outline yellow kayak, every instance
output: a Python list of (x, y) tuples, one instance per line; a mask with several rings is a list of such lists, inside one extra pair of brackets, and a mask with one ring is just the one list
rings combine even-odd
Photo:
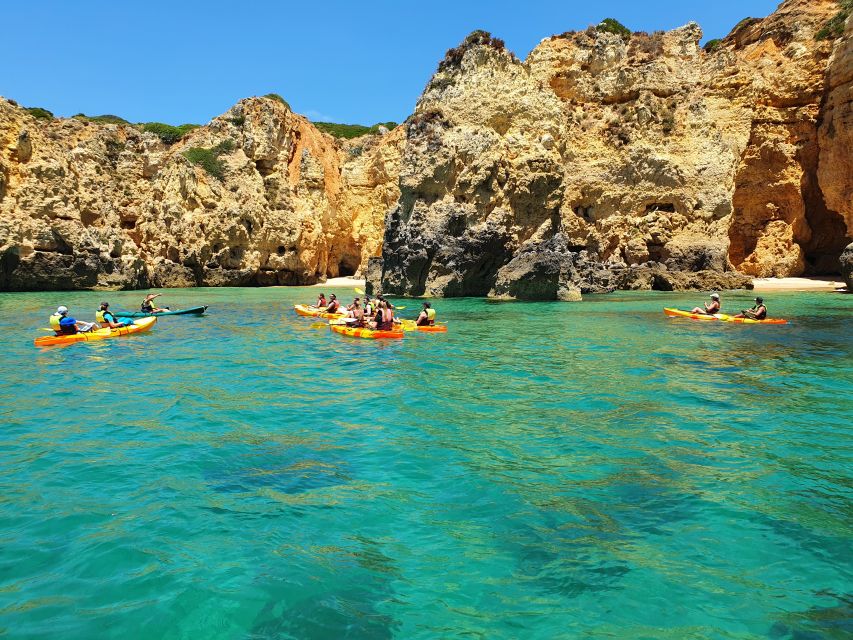
[(297, 315), (304, 317), (317, 317), (327, 319), (335, 319), (344, 318), (346, 314), (342, 313), (326, 313), (323, 309), (303, 304), (294, 305), (294, 309)]
[(68, 335), (43, 336), (35, 339), (33, 344), (37, 347), (41, 347), (66, 345), (78, 342), (87, 342), (108, 339), (148, 331), (157, 321), (156, 317), (152, 316), (135, 320), (131, 325), (114, 329), (106, 328), (84, 333), (79, 333)]
[(665, 315), (672, 317), (682, 317), (694, 320), (707, 321), (719, 321), (746, 324), (787, 324), (787, 320), (783, 319), (776, 319), (768, 318), (763, 320), (759, 320), (747, 318), (737, 318), (731, 315), (719, 313), (714, 315), (694, 313), (672, 308), (664, 308)]

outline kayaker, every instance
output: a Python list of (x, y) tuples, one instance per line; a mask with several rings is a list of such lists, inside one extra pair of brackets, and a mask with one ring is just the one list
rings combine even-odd
[(352, 303), (345, 308), (348, 312), (353, 310), (355, 307), (360, 305), (360, 298), (356, 297), (357, 298), (354, 298)]
[(88, 332), (94, 329), (98, 325), (81, 321), (79, 322), (68, 315), (68, 308), (64, 306), (59, 306), (55, 314), (51, 315), (49, 320), (51, 327), (57, 335), (72, 335), (81, 332)]
[(351, 306), (349, 306), (347, 316), (355, 321), (346, 323), (350, 326), (357, 327), (364, 327), (364, 310), (361, 308), (359, 299), (356, 298)]
[(741, 311), (741, 313), (734, 316), (736, 318), (747, 318), (757, 320), (764, 320), (767, 316), (767, 310), (762, 297), (757, 297), (754, 299), (755, 303), (751, 309)]
[(153, 301), (156, 298), (161, 296), (163, 294), (148, 294), (141, 305), (141, 311), (145, 313), (158, 313), (162, 312), (169, 311), (169, 307), (160, 308), (154, 306)]
[(99, 311), (96, 312), (96, 320), (102, 327), (108, 327), (112, 329), (119, 328), (127, 325), (123, 322), (119, 322), (117, 318), (109, 310), (109, 302), (101, 302)]
[(387, 331), (393, 330), (394, 315), (392, 310), (385, 300), (380, 300), (373, 323), (371, 323), (371, 327), (378, 330)]
[(323, 308), (327, 306), (327, 302), (324, 293), (320, 293), (317, 302), (315, 306), (317, 308)]
[(363, 310), (365, 316), (369, 317), (373, 315), (374, 309), (373, 304), (369, 296), (370, 295), (365, 295), (365, 301)]
[(416, 326), (433, 326), (435, 323), (436, 311), (431, 308), (431, 304), (428, 302), (423, 302), (423, 309), (418, 316), (416, 322)]
[(339, 313), (340, 304), (337, 299), (335, 294), (330, 294), (329, 304), (326, 308), (326, 313)]
[(690, 312), (708, 315), (713, 315), (719, 313), (721, 308), (720, 297), (717, 293), (710, 294), (711, 302), (710, 304), (704, 302), (704, 309), (696, 307)]

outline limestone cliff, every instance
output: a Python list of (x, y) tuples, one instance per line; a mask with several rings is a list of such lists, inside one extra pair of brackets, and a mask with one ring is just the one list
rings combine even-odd
[(0, 289), (12, 290), (158, 286), (306, 284), (331, 276), (359, 273), (368, 258), (380, 252), (384, 211), (396, 200), (402, 132), (343, 142), (321, 132), (279, 100), (254, 97), (240, 102), (227, 112), (169, 147), (156, 136), (131, 126), (100, 124), (74, 119), (37, 120), (10, 101), (0, 99)]
[(672, 288), (743, 285), (743, 275), (784, 276), (838, 269), (838, 256), (850, 237), (850, 32), (841, 42), (815, 40), (816, 33), (839, 8), (834, 0), (787, 0), (770, 18), (745, 20), (710, 54), (699, 47), (701, 31), (694, 23), (667, 33), (622, 35), (595, 28), (546, 39), (521, 62), (488, 34), (476, 32), (442, 61), (407, 124), (398, 205), (387, 216), (382, 263), (371, 270), (375, 287), (391, 293), (576, 299), (580, 292), (618, 288)]

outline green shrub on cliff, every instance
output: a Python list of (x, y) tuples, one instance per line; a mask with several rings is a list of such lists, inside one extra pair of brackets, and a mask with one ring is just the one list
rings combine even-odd
[(228, 139), (211, 148), (205, 148), (193, 147), (183, 152), (183, 154), (191, 164), (200, 166), (210, 175), (220, 180), (224, 177), (225, 168), (224, 164), (220, 158), (222, 154), (229, 153), (234, 150), (235, 146), (233, 140)]
[(389, 121), (390, 122), (377, 123), (370, 127), (362, 125), (344, 124), (325, 122), (313, 122), (312, 124), (320, 130), (337, 138), (350, 139), (369, 134), (378, 134), (379, 128), (383, 126), (390, 130), (397, 126), (397, 123)]
[(624, 40), (629, 40), (632, 34), (631, 30), (626, 27), (614, 18), (605, 18), (595, 27), (597, 31), (601, 32), (610, 33), (620, 36)]
[(277, 101), (284, 105), (288, 110), (292, 111), (292, 110), (288, 102), (280, 95), (276, 93), (267, 93), (263, 97)]
[(705, 43), (703, 49), (708, 53), (713, 53), (719, 49), (722, 43), (722, 39), (712, 39)]
[(467, 36), (463, 42), (457, 47), (448, 50), (444, 58), (439, 64), (438, 71), (444, 71), (459, 66), (466, 52), (475, 46), (487, 46), (499, 51), (503, 51), (506, 49), (504, 41), (498, 38), (494, 38), (489, 32), (482, 30), (475, 30)]
[(118, 116), (110, 114), (107, 114), (95, 116), (88, 116), (83, 113), (74, 114), (73, 118), (90, 122), (105, 124), (112, 124), (131, 125), (130, 122)]
[(190, 131), (201, 126), (193, 124), (185, 124), (178, 126), (169, 125), (164, 123), (157, 122), (141, 123), (142, 131), (154, 133), (166, 144), (171, 145), (175, 143)]
[(847, 18), (853, 13), (853, 0), (840, 0), (839, 5), (841, 9), (838, 13), (825, 24), (816, 34), (815, 38), (818, 40), (826, 40), (839, 38), (843, 35)]
[(54, 114), (48, 110), (38, 107), (32, 107), (30, 108), (24, 108), (28, 113), (37, 119), (51, 120), (54, 118)]

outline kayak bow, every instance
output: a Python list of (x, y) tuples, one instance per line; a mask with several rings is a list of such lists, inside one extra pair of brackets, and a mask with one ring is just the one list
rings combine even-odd
[(344, 325), (330, 324), (330, 327), (333, 332), (350, 337), (370, 339), (402, 339), (405, 333), (401, 330), (386, 331), (349, 327)]

